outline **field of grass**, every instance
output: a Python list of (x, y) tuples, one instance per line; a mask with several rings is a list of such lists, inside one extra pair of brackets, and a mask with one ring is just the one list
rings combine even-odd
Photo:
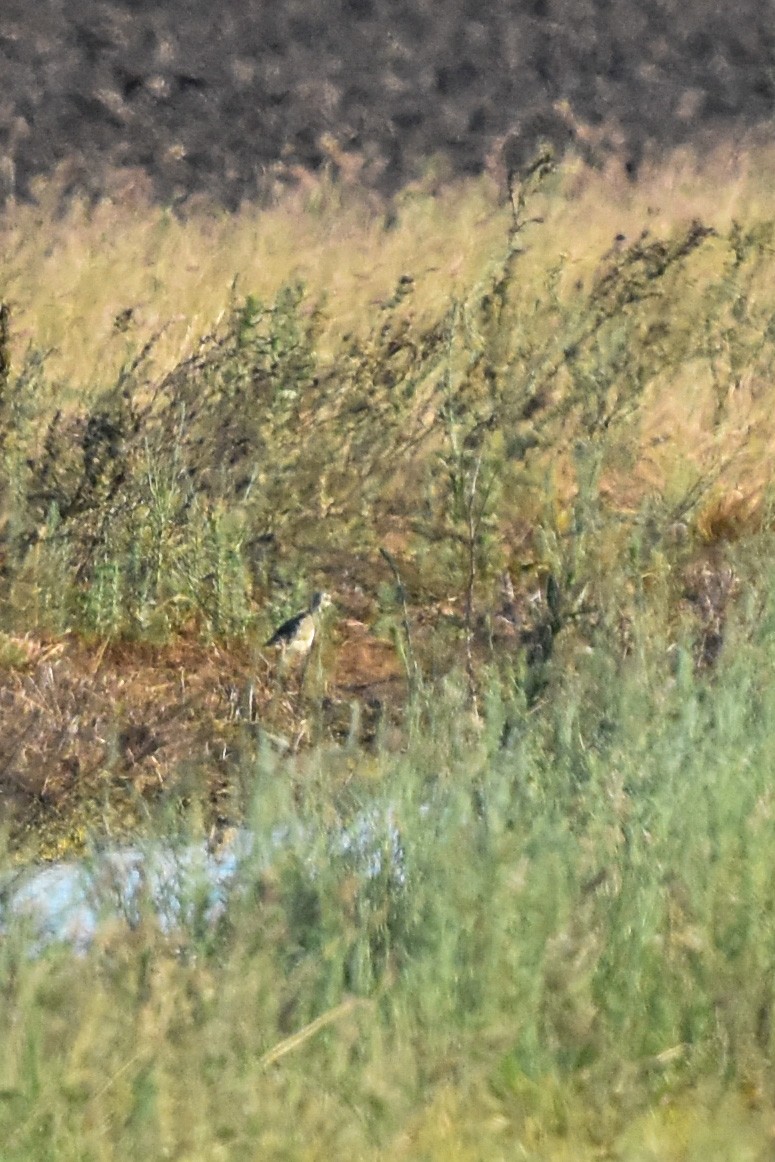
[[(150, 915), (131, 929), (113, 922), (83, 958), (56, 947), (31, 961), (22, 931), (0, 937), (0, 1158), (5, 1159), (216, 1158), (553, 1159), (768, 1159), (774, 1140), (775, 839), (772, 512), (775, 197), (772, 156), (727, 150), (701, 164), (681, 155), (638, 180), (540, 157), (507, 194), (495, 179), (445, 189), (432, 174), (388, 208), (321, 182), (278, 206), (226, 216), (205, 206), (183, 222), (136, 199), (58, 212), (50, 190), (36, 207), (10, 207), (3, 222), (0, 351), (0, 755), (8, 863), (74, 855), (126, 836), (220, 837), (244, 823), (260, 840), (218, 925), (162, 934)], [(274, 625), (321, 587), (336, 602), (304, 674), (284, 673), (263, 646)], [(378, 822), (365, 850), (336, 838), (364, 812)], [(261, 863), (262, 838), (287, 833), (288, 841)]]

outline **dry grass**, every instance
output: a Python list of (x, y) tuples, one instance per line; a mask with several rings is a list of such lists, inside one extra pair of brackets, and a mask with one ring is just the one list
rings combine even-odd
[[(124, 358), (127, 343), (139, 346), (162, 327), (169, 327), (156, 352), (161, 369), (172, 367), (227, 306), (235, 278), (239, 289), (269, 299), (293, 277), (303, 277), (313, 298), (324, 291), (330, 298), (334, 346), (341, 334), (368, 325), (368, 307), (390, 296), (400, 275), (409, 271), (418, 284), (415, 302), (433, 318), (453, 291), (467, 289), (499, 254), (508, 220), (504, 191), (490, 178), (443, 188), (419, 183), (399, 197), (396, 224), (386, 229), (386, 209), (356, 192), (309, 181), (274, 207), (246, 206), (234, 215), (201, 204), (182, 219), (147, 202), (142, 186), (119, 189), (114, 199), (91, 207), (76, 202), (62, 215), (57, 190), (40, 185), (36, 207), (17, 205), (5, 213), (0, 230), (4, 257), (2, 296), (13, 304), (16, 351), (30, 342), (55, 352), (54, 367), (60, 379), (87, 386), (104, 382), (107, 372)], [(633, 241), (646, 227), (659, 236), (696, 217), (723, 232), (735, 221), (772, 217), (774, 157), (762, 148), (748, 154), (727, 146), (702, 162), (681, 152), (630, 182), (616, 161), (599, 173), (569, 162), (537, 208), (548, 228), (531, 235), (532, 270), (543, 271), (562, 253), (564, 289), (569, 292), (577, 279), (589, 278), (618, 233)], [(133, 312), (128, 339), (114, 333), (114, 321), (128, 308)], [(771, 289), (775, 275), (768, 273), (763, 287)]]
[[(386, 228), (386, 210), (354, 191), (308, 182), (273, 208), (246, 207), (232, 216), (202, 205), (182, 220), (147, 203), (142, 187), (119, 190), (114, 199), (90, 208), (76, 203), (63, 215), (57, 211), (57, 190), (40, 187), (38, 206), (16, 206), (7, 213), (0, 228), (0, 242), (5, 258), (0, 296), (11, 304), (13, 353), (16, 364), (29, 344), (50, 352), (46, 372), (56, 387), (58, 405), (110, 383), (128, 356), (155, 338), (150, 367), (159, 376), (185, 358), (233, 301), (234, 289), (270, 301), (289, 280), (302, 278), (311, 304), (326, 296), (318, 354), (335, 367), (346, 334), (364, 334), (404, 273), (416, 280), (409, 309), (413, 326), (423, 326), (442, 315), (453, 294), (465, 295), (499, 260), (510, 215), (502, 191), (490, 177), (440, 190), (431, 181), (404, 192), (395, 210), (395, 224)], [(724, 148), (702, 162), (680, 152), (631, 183), (615, 162), (600, 173), (570, 162), (549, 182), (530, 209), (545, 221), (526, 236), (530, 252), (513, 295), (515, 313), (529, 311), (548, 270), (557, 270), (556, 292), (567, 307), (588, 290), (604, 256), (634, 242), (645, 231), (662, 238), (696, 218), (725, 236), (733, 221), (762, 222), (775, 216), (772, 151)], [(685, 364), (653, 383), (642, 416), (641, 452), (620, 474), (609, 470), (608, 486), (626, 509), (652, 490), (678, 494), (687, 482), (687, 460), (701, 476), (721, 469), (725, 488), (750, 502), (766, 490), (775, 437), (768, 368), (752, 366), (735, 377), (727, 342), (720, 338), (716, 355), (724, 390), (723, 402), (708, 368)], [(670, 303), (672, 328), (690, 327), (703, 292), (729, 257), (711, 243), (692, 260), (690, 294)], [(775, 298), (773, 263), (761, 262), (749, 291), (758, 303)], [(713, 420), (723, 403), (723, 423)]]
[(182, 220), (144, 201), (125, 198), (91, 208), (75, 203), (63, 217), (56, 211), (57, 193), (42, 189), (38, 207), (18, 206), (7, 213), (0, 228), (1, 247), (6, 256), (0, 292), (13, 307), (16, 356), (30, 343), (52, 351), (50, 366), (57, 379), (89, 389), (104, 385), (132, 351), (163, 330), (154, 350), (156, 371), (163, 374), (187, 356), (233, 301), (234, 290), (271, 300), (290, 279), (303, 278), (313, 299), (325, 293), (331, 318), (328, 346), (333, 354), (343, 333), (364, 331), (378, 302), (389, 298), (401, 274), (410, 271), (421, 289), (424, 308), (430, 317), (455, 286), (463, 287), (482, 273), (503, 232), (504, 216), (486, 185), (450, 189), (437, 198), (407, 195), (397, 228), (385, 228), (385, 211), (351, 193), (343, 205), (338, 191), (325, 185), (291, 194), (277, 207), (260, 209), (249, 205), (234, 215), (206, 206)]
[[(235, 772), (258, 745), (259, 729), (285, 752), (316, 739), (324, 727), (327, 736), (346, 738), (352, 727), (351, 702), (355, 697), (365, 705), (357, 723), (357, 737), (363, 745), (373, 734), (376, 723), (389, 720), (405, 698), (404, 677), (394, 647), (355, 620), (343, 618), (331, 638), (315, 650), (301, 690), (298, 675), (284, 675), (271, 651), (261, 649), (257, 641), (206, 645), (184, 639), (157, 647), (146, 643), (84, 641), (72, 636), (57, 640), (7, 635), (0, 642), (0, 708), (3, 817), (13, 846), (49, 859), (86, 848), (92, 833), (123, 834), (145, 826), (151, 813), (169, 804), (186, 801), (188, 822), (216, 832), (241, 819), (246, 805)], [(310, 719), (314, 700), (325, 699), (324, 722)]]

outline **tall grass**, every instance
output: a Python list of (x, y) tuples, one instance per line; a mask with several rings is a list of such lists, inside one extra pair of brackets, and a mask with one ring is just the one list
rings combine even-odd
[[(6, 628), (48, 630), (64, 626), (106, 634), (163, 636), (195, 623), (219, 637), (244, 634), (251, 602), (303, 569), (296, 545), (319, 574), (362, 576), (377, 549), (394, 538), (421, 591), (466, 593), (466, 626), (504, 568), (551, 570), (561, 583), (581, 582), (579, 547), (598, 539), (597, 564), (618, 545), (615, 524), (637, 525), (644, 501), (663, 528), (689, 517), (714, 538), (714, 506), (726, 504), (727, 526), (755, 519), (766, 495), (771, 416), (764, 384), (773, 341), (766, 307), (768, 223), (734, 224), (723, 234), (712, 223), (682, 222), (660, 237), (647, 230), (600, 254), (589, 278), (567, 281), (573, 265), (541, 215), (508, 223), (480, 278), (432, 310), (432, 298), (405, 273), (367, 328), (341, 336), (331, 363), (331, 329), (343, 319), (329, 297), (292, 278), (271, 298), (233, 296), (228, 311), (192, 353), (160, 377), (153, 371), (154, 337), (95, 391), (70, 383), (69, 400), (49, 372), (50, 359), (35, 349), (13, 364), (3, 405), (4, 515), (7, 529)], [(556, 174), (530, 194), (530, 208), (565, 206)]]

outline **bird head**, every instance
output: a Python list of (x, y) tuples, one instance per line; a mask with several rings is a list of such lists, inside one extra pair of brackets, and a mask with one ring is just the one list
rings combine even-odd
[(332, 600), (329, 594), (324, 591), (316, 591), (313, 595), (310, 604), (310, 613), (316, 613), (332, 606)]

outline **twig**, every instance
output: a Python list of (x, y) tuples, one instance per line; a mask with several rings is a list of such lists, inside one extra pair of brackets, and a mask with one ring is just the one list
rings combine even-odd
[(286, 1055), (303, 1044), (322, 1029), (332, 1024), (355, 1009), (367, 1003), (364, 999), (356, 998), (350, 998), (339, 1005), (318, 1017), (298, 1032), (283, 1040), (262, 1056), (259, 1063), (262, 1068), (266, 1069)]

